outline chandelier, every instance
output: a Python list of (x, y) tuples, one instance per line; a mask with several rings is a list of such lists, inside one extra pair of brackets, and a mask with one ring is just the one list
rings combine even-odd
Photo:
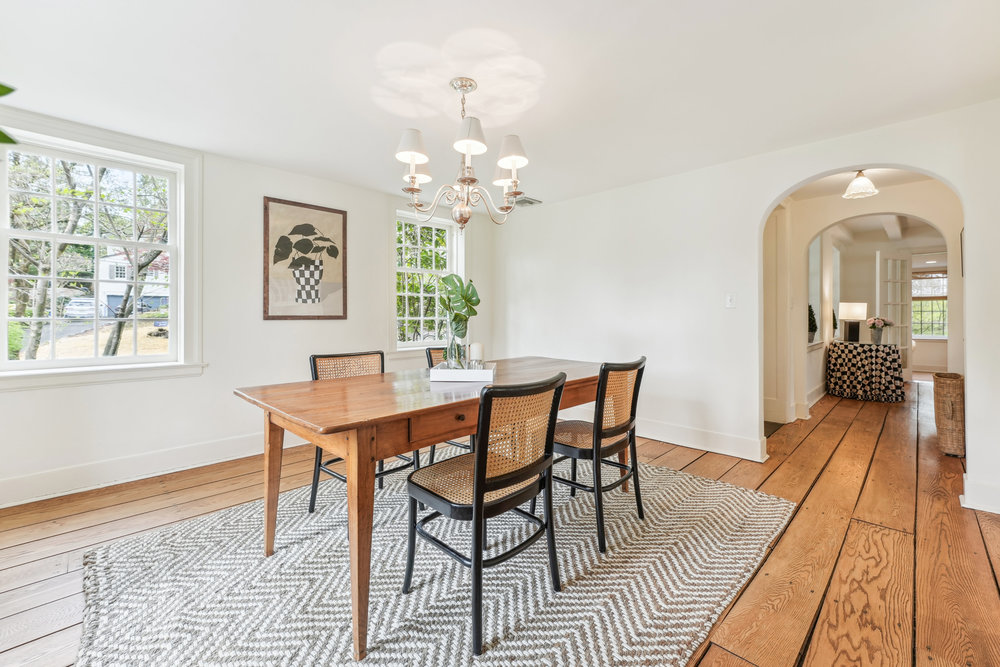
[(408, 206), (419, 212), (428, 214), (424, 221), (430, 220), (441, 203), (452, 207), (451, 216), (462, 231), (472, 215), (472, 209), (481, 203), (494, 223), (503, 224), (515, 207), (517, 198), (523, 194), (519, 189), (518, 171), (529, 163), (518, 135), (508, 135), (503, 138), (492, 184), (503, 187), (503, 204), (496, 205), (488, 190), (480, 185), (472, 164), (472, 157), (483, 154), (488, 150), (479, 118), (465, 115), (466, 94), (476, 90), (477, 83), (469, 77), (456, 77), (450, 81), (450, 86), (461, 95), (461, 126), (453, 147), (461, 156), (458, 172), (454, 183), (441, 185), (430, 204), (420, 202), (421, 186), (432, 179), (427, 165), (429, 161), (420, 130), (411, 128), (404, 131), (395, 155), (397, 159), (409, 166), (402, 179), (408, 184), (402, 190), (410, 196)]

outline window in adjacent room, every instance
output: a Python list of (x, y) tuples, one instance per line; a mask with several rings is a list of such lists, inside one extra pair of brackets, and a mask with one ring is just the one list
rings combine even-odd
[(395, 267), (396, 350), (401, 350), (444, 345), (448, 323), (438, 304), (440, 279), (451, 273), (463, 274), (464, 268), (464, 247), (455, 225), (448, 221), (436, 219), (420, 223), (416, 218), (401, 213), (396, 216), (394, 249)]
[(177, 361), (179, 275), (172, 268), (178, 264), (177, 226), (180, 172), (153, 166), (136, 155), (134, 163), (125, 155), (90, 154), (77, 145), (67, 150), (25, 143), (4, 147), (0, 184), (5, 215), (0, 227), (4, 281), (1, 288), (7, 304), (2, 322), (6, 337), (5, 369), (56, 368)]
[(948, 283), (946, 271), (915, 271), (912, 275), (912, 331), (914, 337), (935, 338), (948, 338), (948, 318), (947, 295)]

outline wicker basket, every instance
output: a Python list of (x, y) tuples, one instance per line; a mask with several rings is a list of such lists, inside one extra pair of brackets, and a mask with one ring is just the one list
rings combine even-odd
[(939, 447), (943, 453), (955, 456), (965, 456), (964, 378), (961, 374), (953, 373), (934, 373), (934, 396), (935, 418), (938, 436)]

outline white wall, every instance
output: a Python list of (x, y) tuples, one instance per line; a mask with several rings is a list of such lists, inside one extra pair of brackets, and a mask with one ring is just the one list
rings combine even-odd
[(947, 339), (913, 339), (912, 344), (911, 366), (914, 371), (939, 372), (948, 371), (948, 361), (949, 345)]
[[(235, 387), (309, 379), (308, 354), (390, 348), (394, 314), (391, 261), (395, 210), (404, 208), (403, 200), (386, 194), (208, 154), (204, 158), (202, 272), (204, 374), (198, 377), (0, 393), (0, 410), (4, 424), (0, 486), (0, 506), (261, 452), (263, 414), (231, 393)], [(262, 197), (271, 196), (347, 210), (348, 319), (326, 321), (263, 321), (262, 316)], [(484, 301), (478, 318), (473, 320), (472, 336), (484, 342), (490, 353), (494, 297), (492, 249), (493, 224), (476, 217), (467, 227), (467, 275), (473, 278)], [(423, 351), (387, 355), (387, 370), (425, 366)]]
[[(817, 176), (863, 167), (887, 166), (923, 171), (951, 185), (961, 202), (965, 227), (968, 454), (969, 466), (965, 500), (971, 505), (1000, 510), (1000, 448), (995, 446), (991, 399), (1000, 380), (1000, 360), (990, 339), (1000, 325), (1000, 311), (993, 306), (992, 294), (1000, 280), (1000, 267), (991, 256), (1000, 243), (1000, 195), (996, 157), (1000, 152), (1000, 100), (830, 140), (776, 152), (523, 211), (498, 236), (497, 275), (499, 297), (497, 340), (504, 354), (546, 354), (589, 359), (624, 359), (646, 354), (649, 358), (640, 404), (640, 431), (645, 435), (760, 459), (765, 456), (762, 428), (762, 227), (778, 201)], [(737, 308), (724, 309), (725, 293), (735, 294)]]

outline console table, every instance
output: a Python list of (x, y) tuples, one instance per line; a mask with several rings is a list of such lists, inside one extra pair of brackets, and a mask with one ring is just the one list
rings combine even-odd
[(900, 402), (905, 399), (900, 351), (897, 345), (879, 345), (868, 343), (833, 341), (828, 349), (826, 371), (827, 393), (836, 396), (861, 400), (883, 402)]

